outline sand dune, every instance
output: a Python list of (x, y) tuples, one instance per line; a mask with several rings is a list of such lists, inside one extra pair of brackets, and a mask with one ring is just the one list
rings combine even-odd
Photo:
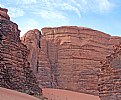
[(47, 97), (48, 99), (49, 100), (100, 100), (98, 96), (95, 96), (81, 93), (64, 90), (56, 89), (43, 88), (43, 93), (44, 97)]
[(0, 100), (41, 100), (39, 99), (38, 99), (29, 95), (28, 95), (24, 93), (22, 93), (15, 91), (3, 88), (0, 87)]

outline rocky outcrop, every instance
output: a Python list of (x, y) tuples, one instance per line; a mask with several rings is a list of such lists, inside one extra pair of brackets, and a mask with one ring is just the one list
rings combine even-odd
[(0, 19), (10, 20), (10, 18), (8, 14), (7, 15), (8, 10), (4, 8), (1, 8), (0, 6)]
[(20, 38), (20, 30), (18, 28), (17, 24), (16, 24), (9, 20), (10, 19), (7, 14), (7, 10), (5, 9), (0, 8), (0, 16), (3, 16), (1, 17), (0, 18), (0, 87), (3, 87), (19, 91), (34, 95), (40, 95), (41, 91), (39, 87), (38, 86), (37, 80), (32, 70), (28, 61), (27, 60), (28, 55), (29, 51), (26, 46), (21, 43)]
[(99, 88), (100, 96), (101, 100), (121, 100), (121, 43), (120, 45), (116, 45), (114, 48), (114, 52), (110, 55), (106, 57), (106, 59), (103, 63), (101, 67), (101, 72), (99, 76)]
[[(30, 55), (32, 55), (32, 49), (33, 49), (38, 52), (39, 52), (36, 57), (31, 58), (31, 59), (35, 59), (39, 56), (41, 58), (36, 61), (34, 68), (37, 69), (39, 68), (37, 63), (40, 62), (39, 66), (43, 66), (43, 68), (47, 68), (50, 70), (48, 71), (42, 71), (45, 78), (45, 76), (47, 76), (51, 77), (51, 84), (53, 88), (58, 88), (70, 90), (74, 91), (87, 93), (95, 95), (98, 95), (98, 89), (97, 91), (98, 85), (98, 74), (100, 70), (100, 61), (102, 61), (105, 59), (106, 55), (109, 55), (113, 50), (113, 45), (114, 45), (118, 44), (121, 40), (121, 38), (119, 37), (113, 37), (109, 35), (102, 32), (98, 31), (88, 28), (72, 26), (62, 26), (64, 27), (48, 28), (43, 28), (42, 31), (42, 35), (40, 40), (39, 38), (37, 43), (37, 37), (35, 40), (34, 37), (36, 36), (36, 32), (31, 31), (30, 34), (28, 31), (27, 33), (22, 39), (23, 42), (31, 51)], [(30, 40), (34, 41), (31, 43), (27, 42), (28, 38), (32, 38)], [(44, 79), (40, 78), (40, 84), (42, 85)], [(35, 43), (36, 41), (36, 46), (32, 46), (34, 42)], [(38, 75), (41, 76), (41, 70)], [(44, 87), (46, 87), (46, 84), (44, 84)], [(39, 48), (38, 46), (38, 42), (39, 43)], [(33, 34), (30, 36), (28, 35)], [(47, 65), (44, 64), (47, 63)]]
[[(119, 44), (121, 41), (121, 37), (117, 37), (111, 36), (102, 32), (88, 28), (72, 26), (66, 26), (51, 28), (43, 28), (42, 33), (36, 29), (28, 31), (20, 40), (20, 31), (18, 28), (17, 24), (13, 23), (10, 18), (7, 14), (7, 9), (0, 8), (0, 87), (3, 87), (27, 93), (33, 95), (40, 95), (42, 90), (38, 87), (45, 87), (54, 88), (65, 89), (73, 91), (87, 93), (100, 96), (101, 100), (116, 100), (121, 99), (120, 95), (120, 87), (121, 81), (120, 83), (121, 51), (121, 45), (116, 46), (113, 52), (113, 46)], [(100, 71), (100, 60), (103, 65)]]
[(47, 56), (46, 54), (45, 56), (45, 52), (41, 50), (41, 32), (39, 30), (35, 29), (36, 30), (31, 30), (26, 33), (21, 39), (23, 44), (25, 44), (30, 51), (28, 56), (28, 60), (30, 64), (30, 66), (33, 70), (33, 71), (37, 78), (39, 82), (39, 85), (42, 87), (52, 87), (51, 71), (51, 66), (49, 62), (49, 60)]

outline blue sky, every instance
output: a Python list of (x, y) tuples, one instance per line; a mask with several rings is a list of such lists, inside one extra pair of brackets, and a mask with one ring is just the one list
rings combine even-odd
[(44, 27), (48, 27), (63, 26), (67, 25), (74, 26), (82, 26), (91, 28), (102, 31), (109, 34), (117, 36), (121, 36), (121, 0), (0, 0), (0, 7), (3, 7), (8, 9), (10, 11), (8, 12), (11, 18), (11, 20), (18, 24), (21, 31), (21, 36), (29, 30), (32, 29), (36, 28), (40, 30)]

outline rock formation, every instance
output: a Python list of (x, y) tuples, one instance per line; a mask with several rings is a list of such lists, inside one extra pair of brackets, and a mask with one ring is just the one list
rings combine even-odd
[[(102, 32), (98, 31), (88, 28), (72, 26), (62, 26), (64, 27), (48, 28), (43, 28), (42, 31), (42, 36), (38, 35), (37, 37), (35, 30), (32, 30), (26, 33), (24, 37), (22, 39), (23, 43), (30, 49), (30, 58), (28, 58), (30, 62), (31, 67), (33, 67), (35, 73), (38, 73), (39, 76), (38, 79), (40, 83), (39, 84), (45, 87), (49, 87), (45, 84), (43, 85), (43, 80), (45, 83), (49, 83), (49, 79), (48, 78), (45, 82), (46, 76), (51, 78), (50, 81), (49, 86), (51, 85), (51, 87), (65, 89), (74, 91), (79, 92), (90, 93), (88, 94), (98, 95), (98, 89), (97, 91), (98, 85), (98, 75), (100, 67), (100, 61), (102, 61), (105, 59), (106, 55), (109, 55), (113, 50), (113, 45), (114, 45), (118, 44), (121, 40), (121, 38), (119, 37), (113, 37), (109, 35)], [(40, 68), (40, 71), (38, 71), (38, 68)], [(33, 62), (34, 60), (34, 65), (31, 61)], [(38, 62), (42, 62), (40, 63), (38, 65)], [(35, 53), (36, 50), (36, 55)], [(43, 76), (42, 74), (43, 71)]]
[(103, 62), (103, 66), (101, 66), (101, 72), (99, 76), (99, 88), (100, 96), (101, 100), (121, 100), (121, 43), (120, 45), (116, 45), (114, 48), (114, 52), (110, 55), (106, 57), (107, 59)]
[(52, 87), (51, 72), (51, 66), (49, 62), (49, 60), (47, 56), (46, 54), (45, 56), (45, 52), (41, 50), (41, 32), (39, 30), (35, 29), (36, 30), (31, 30), (26, 33), (23, 38), (21, 38), (23, 44), (25, 44), (30, 51), (28, 56), (28, 60), (30, 64), (30, 67), (33, 69), (34, 73), (36, 76), (39, 82), (39, 85), (43, 87)]
[(0, 8), (0, 87), (3, 87), (23, 92), (34, 95), (40, 95), (41, 91), (38, 85), (35, 75), (34, 75), (29, 63), (27, 60), (27, 58), (29, 51), (25, 45), (21, 43), (20, 38), (20, 30), (18, 28), (17, 24), (16, 24), (12, 22), (7, 14), (7, 9)]
[[(38, 86), (54, 88), (65, 89), (73, 91), (87, 93), (95, 95), (100, 95), (101, 100), (120, 100), (121, 98), (120, 88), (121, 82), (120, 83), (121, 51), (121, 45), (116, 46), (113, 52), (113, 46), (119, 44), (121, 41), (121, 37), (117, 37), (111, 36), (102, 32), (88, 28), (72, 26), (67, 26), (51, 28), (43, 28), (42, 33), (36, 29), (28, 31), (20, 40), (20, 31), (18, 28), (17, 24), (13, 23), (10, 18), (7, 14), (7, 9), (0, 8), (0, 87), (3, 87), (23, 92), (34, 95), (39, 95), (41, 90)], [(100, 68), (100, 60), (103, 65)]]
[(3, 8), (0, 7), (0, 19), (4, 19), (7, 20), (5, 19), (10, 20), (10, 18), (7, 13), (9, 11), (7, 9)]

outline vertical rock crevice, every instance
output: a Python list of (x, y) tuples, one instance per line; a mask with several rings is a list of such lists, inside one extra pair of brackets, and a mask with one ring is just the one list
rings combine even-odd
[(98, 95), (98, 75), (100, 68), (100, 61), (105, 59), (106, 55), (107, 55), (111, 53), (113, 49), (112, 50), (113, 45), (114, 45), (118, 44), (121, 39), (120, 37), (113, 37), (109, 35), (99, 31), (88, 28), (72, 26), (61, 26), (63, 27), (49, 28), (43, 28), (42, 30), (41, 49), (47, 56), (49, 60), (51, 68), (51, 72), (53, 83), (54, 84), (55, 82), (54, 88), (58, 88), (70, 90), (78, 92), (89, 93), (89, 94)]
[(98, 79), (99, 79), (98, 75), (100, 71), (100, 61), (105, 60), (105, 57), (110, 54), (113, 50), (113, 46), (119, 43), (121, 39), (121, 37), (110, 36), (110, 35), (99, 31), (88, 28), (83, 27), (69, 26), (61, 26), (63, 27), (49, 28), (43, 28), (42, 31), (42, 35), (40, 39), (40, 32), (36, 30), (31, 30), (26, 33), (22, 38), (22, 41), (27, 47), (30, 51), (28, 58), (28, 60), (30, 63), (30, 65), (36, 75), (39, 82), (39, 85), (43, 87), (47, 87), (63, 89), (69, 90), (73, 91), (86, 93), (94, 95), (99, 95), (98, 86)]
[(41, 32), (39, 30), (35, 29), (33, 30), (31, 30), (26, 33), (21, 39), (22, 43), (25, 44), (30, 51), (28, 58), (28, 60), (32, 69), (33, 69), (34, 73), (35, 74), (36, 74), (39, 84), (42, 87), (52, 87), (51, 73), (51, 69), (49, 60), (47, 56), (44, 51), (41, 50), (41, 44), (42, 46), (41, 39)]

